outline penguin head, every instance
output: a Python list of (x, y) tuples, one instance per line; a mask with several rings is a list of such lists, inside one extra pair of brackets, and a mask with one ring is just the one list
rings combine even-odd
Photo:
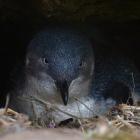
[(94, 58), (93, 54), (92, 45), (88, 38), (78, 31), (65, 27), (49, 27), (51, 28), (46, 28), (38, 33), (36, 35), (31, 41), (27, 47), (26, 64), (25, 66), (27, 75), (33, 78), (38, 84), (37, 88), (38, 96), (51, 102), (61, 104), (67, 105), (73, 97), (82, 97), (88, 95), (90, 87), (94, 66)]

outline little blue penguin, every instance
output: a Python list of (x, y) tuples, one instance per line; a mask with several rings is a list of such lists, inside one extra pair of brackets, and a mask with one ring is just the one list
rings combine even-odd
[[(103, 113), (109, 108), (116, 104), (127, 100), (130, 92), (130, 98), (133, 97), (135, 101), (139, 100), (139, 85), (134, 77), (138, 78), (134, 75), (138, 73), (138, 72), (134, 65), (126, 59), (121, 56), (112, 54), (112, 52), (108, 53), (104, 51), (98, 51), (98, 46), (94, 45), (90, 40), (88, 36), (81, 32), (76, 30), (69, 27), (50, 26), (42, 30), (33, 37), (28, 46), (26, 51), (25, 62), (24, 66), (22, 68), (22, 75), (17, 81), (15, 89), (11, 93), (9, 106), (19, 112), (27, 114), (32, 120), (39, 119), (45, 123), (49, 120), (52, 120), (58, 123), (69, 118), (73, 116), (79, 118), (89, 118)], [(126, 91), (129, 94), (125, 94)], [(134, 97), (131, 94), (133, 92)], [(54, 107), (49, 107), (52, 105)]]

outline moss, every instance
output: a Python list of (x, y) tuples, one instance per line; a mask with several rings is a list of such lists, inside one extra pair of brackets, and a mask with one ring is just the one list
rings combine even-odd
[(118, 0), (67, 0), (19, 0), (21, 1), (15, 0), (10, 0), (12, 1), (4, 0), (6, 1), (0, 0), (0, 7), (1, 19), (2, 21), (6, 20), (19, 21), (27, 21), (35, 22), (33, 23), (40, 21), (45, 19), (43, 18), (53, 19), (61, 21), (82, 21), (89, 18), (94, 18), (110, 20), (117, 21), (123, 21), (136, 19), (140, 19), (140, 1), (138, 0), (133, 1), (131, 0), (122, 0), (124, 1)]
[(87, 18), (88, 17), (98, 17), (102, 19), (125, 20), (135, 19), (139, 19), (140, 17), (140, 1), (136, 0), (137, 1), (127, 0), (122, 1), (120, 0), (113, 0), (115, 1), (109, 0), (70, 0), (72, 1), (66, 0), (52, 0), (54, 1), (48, 0), (43, 0), (41, 1), (39, 0), (37, 1), (42, 3), (42, 7), (41, 5), (40, 10), (41, 11), (43, 15), (47, 16), (47, 12), (50, 18), (51, 17), (61, 20), (83, 20)]

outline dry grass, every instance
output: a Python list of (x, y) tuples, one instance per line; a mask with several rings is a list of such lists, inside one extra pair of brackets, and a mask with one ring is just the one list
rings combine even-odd
[[(107, 140), (118, 140), (116, 139), (123, 140), (136, 140), (140, 139), (139, 132), (140, 134), (140, 107), (138, 106), (130, 106), (125, 104), (121, 104), (112, 108), (108, 113), (103, 116), (94, 117), (89, 119), (81, 119), (66, 112), (60, 109), (53, 105), (47, 103), (37, 98), (33, 98), (36, 100), (44, 104), (50, 108), (64, 113), (65, 114), (70, 115), (73, 119), (73, 121), (66, 122), (61, 124), (62, 125), (55, 126), (59, 129), (62, 128), (66, 128), (77, 129), (77, 130), (82, 132), (84, 137), (84, 138), (88, 139)], [(0, 138), (1, 136), (5, 136), (8, 134), (24, 131), (25, 130), (36, 129), (36, 126), (33, 126), (33, 124), (28, 118), (26, 115), (20, 114), (8, 108), (7, 109), (8, 100), (5, 107), (6, 108), (0, 109)]]

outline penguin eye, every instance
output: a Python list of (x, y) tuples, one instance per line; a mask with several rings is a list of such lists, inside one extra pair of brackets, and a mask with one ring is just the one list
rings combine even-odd
[(84, 62), (82, 60), (79, 65), (79, 69), (80, 68), (84, 67)]
[(47, 58), (43, 58), (42, 60), (44, 64), (48, 64), (48, 59)]
[(79, 65), (79, 67), (82, 67), (83, 63), (82, 64), (82, 60)]

